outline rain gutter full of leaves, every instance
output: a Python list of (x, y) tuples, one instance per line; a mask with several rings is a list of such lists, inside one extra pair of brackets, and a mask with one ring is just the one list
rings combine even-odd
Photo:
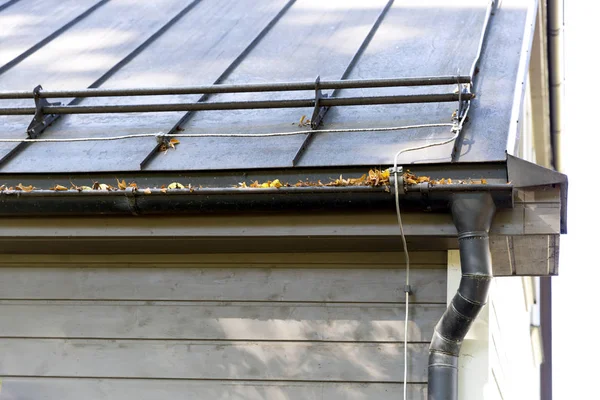
[[(223, 212), (259, 212), (311, 210), (330, 211), (344, 209), (363, 209), (394, 210), (394, 197), (389, 185), (374, 186), (341, 186), (245, 188), (220, 187), (202, 188), (183, 188), (167, 189), (163, 188), (141, 189), (130, 187), (119, 190), (5, 190), (0, 193), (0, 216), (38, 216), (121, 215), (192, 214)], [(406, 185), (400, 196), (404, 209), (435, 211), (449, 211), (453, 194), (473, 192), (490, 192), (498, 207), (512, 207), (512, 184), (443, 184), (433, 185), (427, 181), (418, 184)]]

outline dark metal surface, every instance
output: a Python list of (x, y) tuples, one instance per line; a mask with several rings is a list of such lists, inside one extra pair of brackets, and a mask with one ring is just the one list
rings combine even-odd
[[(495, 0), (489, 1), (489, 3), (482, 31), (480, 37), (477, 54), (469, 72), (471, 80), (472, 90), (474, 92), (476, 91), (482, 53), (487, 44), (488, 38), (488, 33), (497, 4)], [(454, 162), (458, 161), (460, 155), (460, 151), (463, 143), (464, 133), (463, 129), (458, 135), (454, 142), (451, 157)], [(457, 114), (457, 118), (462, 118), (460, 104), (459, 105), (459, 111)]]
[[(322, 83), (341, 78), (353, 59), (357, 59), (346, 80), (425, 76), (455, 76), (458, 70), (467, 74), (477, 54), (477, 47), (486, 16), (487, 0), (445, 6), (426, 2), (394, 2), (361, 55), (359, 49), (388, 1), (330, 3), (314, 0), (297, 1), (220, 84), (231, 85), (300, 82), (311, 85), (311, 89), (297, 91), (296, 100), (314, 96), (314, 77), (320, 74)], [(101, 84), (103, 89), (132, 88), (131, 97), (116, 100), (117, 105), (187, 103), (199, 100), (191, 94), (180, 94), (168, 100), (160, 95), (139, 101), (147, 87), (188, 89), (213, 83), (286, 3), (282, 0), (263, 2), (205, 0)], [(29, 91), (39, 83), (50, 91), (87, 86), (135, 48), (185, 6), (167, 0), (136, 5), (135, 13), (127, 3), (111, 1), (0, 76), (0, 88), (4, 91)], [(526, 54), (521, 54), (527, 4), (498, 8), (489, 32), (489, 44), (481, 55), (478, 92), (467, 123), (459, 161), (503, 160), (512, 112), (518, 64)], [(314, 104), (305, 107), (273, 110), (228, 110), (197, 113), (182, 126), (178, 124), (184, 112), (113, 115), (87, 115), (63, 117), (46, 130), (45, 137), (59, 138), (120, 135), (185, 129), (185, 133), (283, 132), (299, 129), (295, 125), (302, 115), (311, 115)], [(145, 168), (154, 171), (278, 169), (289, 166), (302, 144), (303, 136), (270, 138), (182, 138), (180, 146), (154, 157)], [(57, 143), (35, 143), (0, 166), (3, 173), (48, 172), (137, 171), (141, 162), (156, 146), (155, 140), (137, 139), (119, 142)], [(313, 135), (310, 145), (296, 165), (300, 167), (338, 167), (348, 165), (388, 165), (398, 149), (449, 139), (453, 133), (443, 127), (401, 131)], [(456, 105), (452, 103), (360, 106), (330, 109), (323, 128), (363, 128), (449, 122)], [(434, 86), (422, 92), (414, 87), (340, 89), (342, 96), (361, 97), (409, 96), (417, 93), (437, 95), (454, 90), (455, 84), (437, 90)], [(449, 162), (452, 144), (402, 154), (400, 164)], [(23, 138), (30, 119), (16, 116), (0, 117), (0, 137)], [(284, 100), (279, 92), (235, 94), (215, 94), (214, 102)], [(32, 107), (31, 98), (12, 101), (1, 100), (0, 107)], [(79, 105), (96, 106), (108, 103), (86, 97)], [(0, 143), (0, 157), (15, 148), (15, 144)], [(71, 47), (76, 38), (88, 38)], [(67, 21), (55, 26), (50, 33), (64, 25)]]
[(111, 0), (100, 0), (89, 8), (52, 33), (5, 64), (0, 67), (0, 75), (12, 68), (38, 50), (53, 40), (67, 30), (88, 16), (97, 9)]
[[(155, 6), (150, 4), (145, 11), (161, 11), (167, 14), (156, 16), (144, 15), (144, 7), (135, 6), (135, 10), (140, 14), (136, 18), (143, 18), (145, 22), (141, 25), (150, 25), (158, 19), (165, 19), (171, 17), (165, 24), (161, 24), (161, 28), (139, 42), (134, 42), (135, 48), (126, 47), (128, 50), (119, 61), (107, 70), (103, 69), (100, 78), (95, 74), (91, 75), (95, 80), (87, 87), (94, 88), (103, 84), (116, 72), (126, 65), (145, 49), (170, 27), (202, 0), (194, 0), (182, 9), (177, 4), (159, 3)], [(29, 57), (30, 64), (38, 58), (50, 55), (59, 48), (62, 42), (76, 41), (79, 35), (85, 35), (85, 30), (90, 28), (96, 19), (102, 20), (116, 11), (131, 12), (130, 6), (113, 2), (104, 7), (89, 18), (83, 21), (53, 42), (53, 46), (47, 46), (43, 49), (34, 53), (36, 57)], [(28, 143), (20, 143), (16, 145), (3, 143), (0, 147), (0, 154), (4, 153), (0, 158), (0, 166), (28, 147)], [(3, 76), (0, 83), (8, 81), (15, 78), (11, 73), (22, 79), (19, 74), (22, 66)], [(10, 133), (16, 133), (10, 120), (5, 126)], [(69, 101), (68, 105), (74, 105), (80, 103), (81, 99), (76, 98)], [(40, 79), (42, 78), (31, 73), (27, 78)], [(110, 21), (114, 24), (117, 20), (116, 27), (119, 27), (118, 20), (120, 16)], [(28, 64), (29, 70), (25, 67), (25, 71), (30, 72), (31, 66)]]
[[(501, 1), (494, 11), (493, 20), (489, 27), (487, 39), (480, 59), (476, 90), (479, 96), (472, 103), (468, 127), (463, 133), (463, 139), (455, 158), (456, 162), (471, 162), (486, 157), (490, 159), (502, 159), (506, 154), (510, 129), (517, 129), (512, 124), (519, 119), (520, 104), (521, 98), (516, 98), (516, 83), (526, 82), (526, 76), (519, 77), (519, 64), (522, 57), (529, 59), (529, 53), (522, 50), (526, 31), (532, 32), (535, 26), (527, 26), (527, 14), (530, 8), (536, 5), (536, 1), (513, 2), (510, 7), (505, 7)], [(523, 72), (528, 73), (526, 68)]]
[(447, 309), (435, 328), (429, 351), (428, 384), (428, 400), (458, 400), (458, 359), (462, 342), (476, 317), (487, 302), (488, 291), (492, 280), (492, 264), (488, 233), (495, 213), (495, 206), (491, 195), (483, 193), (472, 193), (454, 195), (451, 208), (454, 223), (458, 232), (459, 246), (462, 275), (458, 290)]
[(0, 11), (1, 11), (20, 1), (21, 0), (9, 0), (0, 5)]
[[(369, 44), (384, 18), (391, 7), (394, 1), (390, 0), (382, 10), (368, 33), (346, 68), (340, 79), (341, 81), (346, 80)], [(316, 79), (320, 86), (315, 89), (316, 93), (315, 100), (315, 107), (310, 121), (311, 129), (318, 129), (326, 115), (329, 109), (328, 107), (322, 107), (318, 100), (323, 96), (321, 91), (323, 88), (320, 84), (320, 76)], [(292, 159), (292, 165), (296, 165), (309, 145), (313, 137), (313, 133), (309, 132), (306, 136)], [(331, 94), (324, 96), (335, 97), (341, 87), (336, 87)], [(442, 82), (443, 80), (438, 78), (437, 81)], [(416, 79), (412, 79), (414, 82)]]
[[(219, 84), (225, 80), (265, 36), (272, 28), (283, 16), (295, 2), (295, 0), (289, 0), (281, 9), (266, 25), (257, 35), (241, 52), (223, 72), (219, 76), (214, 82), (212, 87)], [(189, 110), (169, 129), (168, 134), (175, 134), (178, 130), (182, 130), (185, 124), (194, 114), (195, 110)], [(157, 144), (145, 158), (140, 162), (140, 169), (142, 169), (157, 155), (160, 148), (167, 143), (163, 142)], [(203, 95), (196, 101), (198, 103), (207, 101), (210, 97), (211, 92), (205, 91)], [(241, 85), (232, 85), (228, 88), (231, 90), (241, 89)], [(271, 85), (266, 87), (271, 89), (275, 87)], [(223, 90), (223, 85), (218, 88)], [(222, 92), (212, 92), (213, 93), (224, 93)]]

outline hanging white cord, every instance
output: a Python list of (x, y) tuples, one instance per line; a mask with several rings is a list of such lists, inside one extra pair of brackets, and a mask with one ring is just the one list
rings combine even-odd
[(351, 128), (333, 129), (311, 130), (302, 130), (286, 132), (258, 133), (210, 133), (188, 134), (165, 134), (161, 132), (104, 137), (65, 138), (57, 139), (30, 139), (26, 138), (22, 139), (10, 139), (0, 138), (0, 142), (56, 142), (60, 143), (67, 142), (109, 141), (149, 137), (162, 138), (160, 137), (169, 138), (196, 138), (213, 137), (232, 138), (242, 137), (246, 138), (291, 136), (311, 133), (315, 134), (332, 133), (382, 132), (394, 131), (411, 129), (424, 128), (444, 127), (453, 126), (453, 124), (447, 123), (434, 123), (430, 124), (425, 124), (413, 125), (373, 128)]
[(402, 222), (399, 200), (399, 196), (398, 157), (405, 152), (413, 151), (446, 144), (452, 142), (459, 136), (462, 129), (471, 105), (469, 101), (465, 110), (459, 122), (452, 125), (454, 133), (452, 137), (446, 140), (425, 145), (402, 149), (395, 154), (394, 161), (394, 192), (396, 212), (406, 264), (405, 295), (405, 309), (404, 332), (404, 368), (403, 391), (403, 399), (407, 400), (408, 357), (408, 349), (407, 351), (408, 341), (409, 306), (410, 284), (410, 259)]

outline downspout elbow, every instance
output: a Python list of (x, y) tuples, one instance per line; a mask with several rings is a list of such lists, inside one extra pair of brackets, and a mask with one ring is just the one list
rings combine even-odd
[(458, 400), (458, 359), (462, 342), (476, 317), (487, 302), (488, 292), (492, 278), (492, 266), (488, 234), (495, 211), (494, 201), (489, 193), (462, 193), (454, 195), (451, 208), (454, 223), (458, 231), (459, 246), (462, 276), (458, 290), (442, 317), (435, 328), (429, 351), (428, 382), (428, 400)]

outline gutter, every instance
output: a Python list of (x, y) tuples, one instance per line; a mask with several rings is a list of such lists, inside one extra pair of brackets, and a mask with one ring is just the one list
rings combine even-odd
[[(381, 209), (394, 207), (394, 196), (388, 186), (352, 186), (344, 187), (326, 186), (319, 187), (245, 188), (199, 188), (191, 190), (187, 189), (151, 189), (141, 190), (130, 188), (115, 191), (101, 190), (80, 191), (76, 190), (57, 191), (51, 190), (35, 190), (27, 192), (13, 190), (0, 193), (0, 217), (33, 216), (129, 215), (188, 214), (199, 214), (225, 212), (267, 212), (297, 210)], [(400, 197), (403, 208), (409, 210), (448, 211), (455, 193), (487, 192), (494, 200), (498, 207), (511, 208), (513, 204), (513, 185), (496, 183), (484, 184), (447, 184), (431, 185), (425, 183), (406, 187)]]
[(551, 138), (554, 168), (559, 171), (563, 170), (561, 151), (563, 121), (562, 120), (562, 114), (564, 90), (564, 71), (563, 56), (564, 50), (563, 46), (564, 6), (563, 0), (547, 0), (547, 13), (548, 25), (547, 29), (548, 49), (548, 67), (550, 82), (549, 98), (550, 108), (550, 120)]

